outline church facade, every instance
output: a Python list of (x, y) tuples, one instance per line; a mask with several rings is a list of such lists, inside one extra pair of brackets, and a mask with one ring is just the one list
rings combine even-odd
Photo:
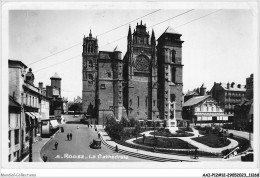
[(122, 51), (115, 50), (111, 52), (107, 51), (98, 51), (98, 42), (97, 38), (93, 38), (91, 32), (88, 37), (84, 37), (83, 42), (83, 51), (82, 55), (83, 63), (82, 73), (83, 87), (82, 95), (83, 109), (84, 113), (94, 118), (97, 118), (97, 123), (100, 124), (104, 123), (109, 115), (112, 115), (119, 120), (123, 117), (132, 118), (139, 120), (168, 120), (173, 119), (182, 120), (181, 112), (182, 110), (182, 89), (183, 85), (182, 78), (182, 46), (181, 35), (169, 27), (156, 41), (154, 30), (150, 35), (145, 26), (142, 22), (136, 26), (133, 32), (130, 26), (127, 38), (127, 51), (122, 59)]

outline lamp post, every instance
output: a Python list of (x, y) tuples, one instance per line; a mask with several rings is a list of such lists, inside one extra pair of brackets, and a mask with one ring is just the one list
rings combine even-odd
[(252, 122), (252, 118), (250, 118), (249, 121), (249, 149), (253, 148), (251, 146), (251, 129), (254, 127), (251, 126)]
[(103, 109), (103, 129), (104, 127), (104, 107)]
[(155, 138), (156, 140), (155, 134), (155, 130), (156, 126), (155, 123), (155, 119), (153, 123), (154, 123), (154, 148), (155, 150), (155, 145), (156, 143)]

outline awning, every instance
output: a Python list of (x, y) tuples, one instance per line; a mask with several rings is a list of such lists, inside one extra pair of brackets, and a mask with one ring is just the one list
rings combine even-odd
[(25, 114), (26, 114), (33, 119), (36, 117), (29, 112), (25, 112)]
[(50, 122), (53, 128), (57, 128), (59, 125), (57, 121), (58, 120), (50, 120)]
[(42, 116), (38, 113), (33, 113), (39, 117), (37, 118), (42, 118)]
[(33, 115), (33, 117), (39, 118), (38, 117), (34, 112), (30, 112), (31, 115)]

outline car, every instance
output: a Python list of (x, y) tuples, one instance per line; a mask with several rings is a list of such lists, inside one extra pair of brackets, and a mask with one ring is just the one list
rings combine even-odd
[(93, 139), (93, 141), (94, 142), (90, 143), (90, 148), (97, 149), (101, 149), (101, 139), (100, 139), (96, 138), (98, 139)]

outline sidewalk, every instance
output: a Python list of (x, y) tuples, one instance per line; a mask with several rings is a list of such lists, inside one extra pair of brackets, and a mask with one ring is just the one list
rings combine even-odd
[(157, 153), (141, 150), (128, 147), (121, 145), (118, 144), (111, 140), (111, 139), (108, 135), (104, 130), (102, 126), (101, 125), (97, 125), (97, 128), (101, 136), (106, 143), (111, 146), (114, 147), (117, 145), (118, 145), (119, 149), (127, 151), (134, 153), (141, 154), (149, 156), (153, 156), (158, 157), (169, 159), (176, 159), (184, 161), (194, 161), (223, 161), (223, 159), (222, 158), (218, 158), (202, 157), (197, 158), (199, 159), (194, 159), (193, 156), (187, 155), (189, 156), (173, 155), (167, 154)]

